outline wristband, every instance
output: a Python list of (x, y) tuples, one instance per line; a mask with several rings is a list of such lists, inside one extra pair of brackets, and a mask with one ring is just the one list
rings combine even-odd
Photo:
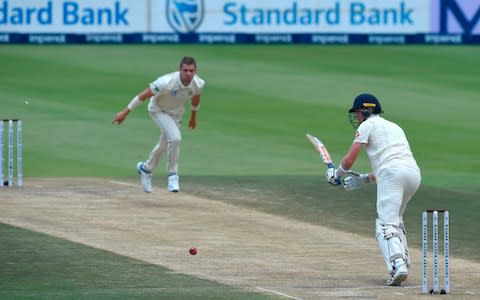
[(142, 104), (142, 102), (139, 98), (138, 96), (139, 95), (135, 96), (127, 106), (127, 108), (131, 111)]
[(191, 104), (190, 107), (192, 112), (193, 111), (198, 112), (200, 109), (200, 104), (199, 104), (195, 106)]
[(348, 171), (343, 168), (341, 163), (340, 163), (336, 171), (335, 177), (340, 178), (347, 173), (347, 172)]

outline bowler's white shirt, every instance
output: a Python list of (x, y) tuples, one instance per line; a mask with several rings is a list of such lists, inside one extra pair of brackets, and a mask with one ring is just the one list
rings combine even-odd
[(419, 170), (404, 132), (398, 125), (383, 118), (379, 115), (371, 115), (368, 119), (361, 123), (357, 130), (354, 142), (360, 143), (364, 144), (367, 155), (369, 158), (373, 172), (378, 177), (382, 169), (390, 167), (409, 167)]
[(154, 112), (162, 111), (173, 114), (183, 114), (184, 110), (184, 102), (194, 95), (201, 95), (205, 82), (198, 75), (194, 75), (194, 77), (188, 86), (183, 85), (180, 79), (180, 71), (170, 73), (166, 74), (158, 78), (153, 82), (149, 86), (154, 95), (150, 99), (148, 110)]

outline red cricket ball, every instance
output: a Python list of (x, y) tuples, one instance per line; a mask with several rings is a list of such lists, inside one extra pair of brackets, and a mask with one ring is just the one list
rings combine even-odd
[(189, 253), (192, 255), (196, 255), (197, 253), (197, 248), (196, 247), (192, 247), (189, 249)]

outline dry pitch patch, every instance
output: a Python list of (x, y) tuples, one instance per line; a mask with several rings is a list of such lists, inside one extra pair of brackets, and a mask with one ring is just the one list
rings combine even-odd
[[(145, 194), (136, 183), (103, 178), (63, 179), (27, 179), (23, 188), (0, 189), (0, 222), (33, 230), (166, 267), (176, 272), (183, 273), (254, 291), (275, 295), (287, 299), (362, 298), (369, 299), (413, 299), (421, 296), (421, 255), (419, 249), (411, 249), (414, 264), (404, 287), (384, 287), (384, 281), (386, 277), (384, 263), (374, 237), (368, 238), (231, 205), (222, 202), (201, 198), (185, 193), (168, 193), (163, 187), (157, 187), (152, 194)], [(480, 264), (451, 257), (451, 295), (441, 298), (470, 299), (480, 296)], [(191, 246), (197, 247), (199, 253), (193, 257), (188, 251)]]

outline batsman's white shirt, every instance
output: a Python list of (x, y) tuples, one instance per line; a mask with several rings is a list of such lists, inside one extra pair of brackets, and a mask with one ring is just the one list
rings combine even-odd
[(356, 132), (356, 137), (354, 141), (365, 145), (365, 149), (369, 158), (373, 172), (378, 177), (382, 170), (389, 167), (396, 167), (400, 166), (420, 170), (413, 155), (408, 141), (403, 130), (398, 125), (383, 118), (379, 115), (373, 115), (361, 123)]
[(403, 218), (406, 206), (418, 189), (421, 181), (420, 171), (411, 151), (408, 141), (403, 130), (396, 124), (385, 119), (378, 115), (373, 115), (359, 125), (354, 142), (364, 144), (373, 171), (376, 177), (377, 189), (377, 195), (376, 208), (377, 212), (376, 227), (376, 237), (385, 260), (388, 272), (391, 273), (394, 269), (394, 260), (401, 257), (408, 262), (409, 258), (407, 240)]
[(151, 90), (154, 94), (150, 99), (148, 110), (151, 112), (155, 112), (162, 111), (177, 116), (182, 116), (184, 112), (184, 102), (194, 95), (201, 95), (205, 82), (198, 75), (194, 75), (194, 77), (188, 86), (183, 85), (180, 79), (180, 71), (169, 73), (158, 78), (149, 85)]

